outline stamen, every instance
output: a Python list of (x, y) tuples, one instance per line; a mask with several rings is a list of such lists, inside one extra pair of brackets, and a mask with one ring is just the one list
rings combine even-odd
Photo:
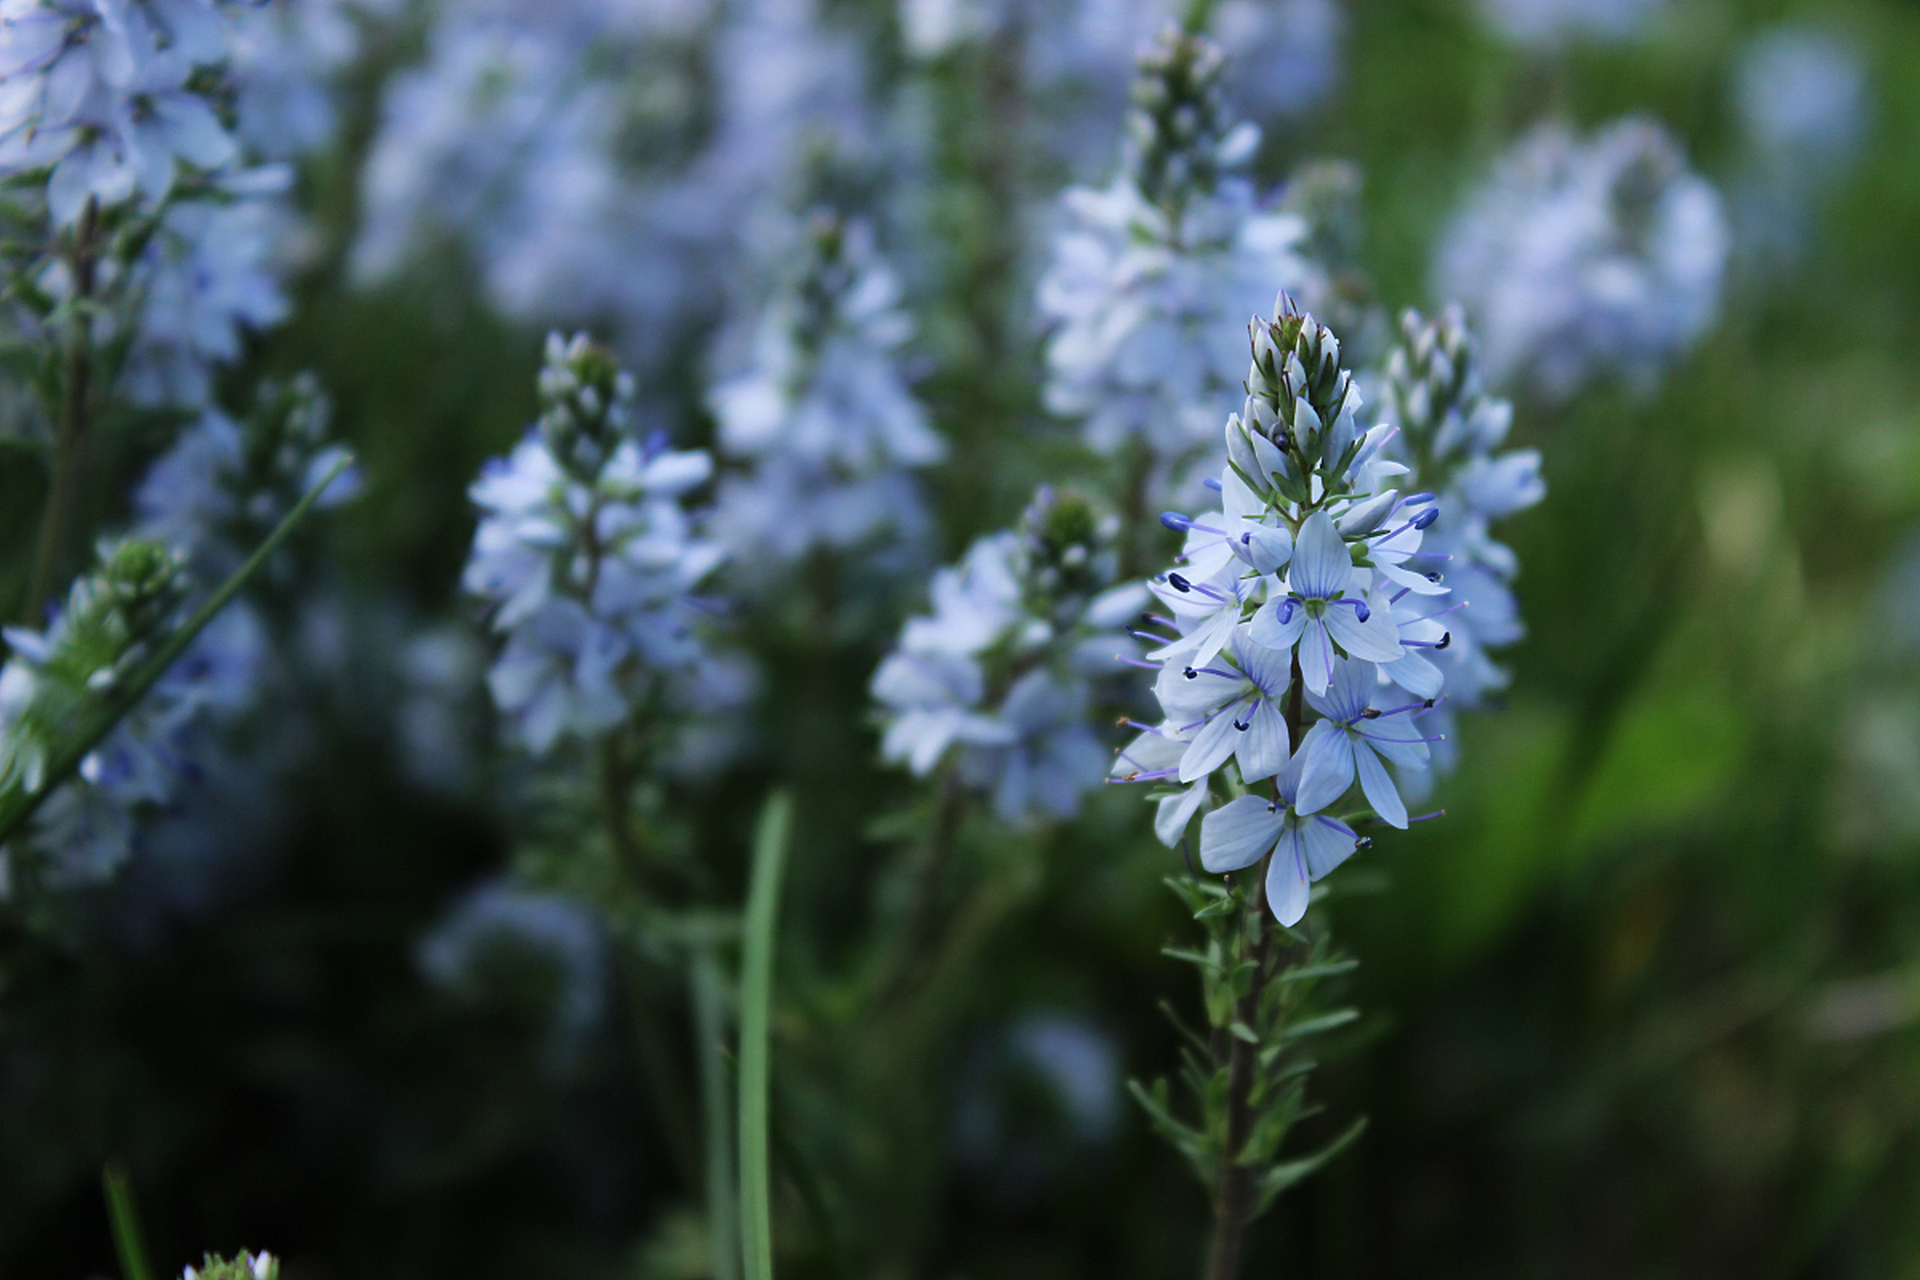
[(1364, 601), (1356, 598), (1345, 597), (1329, 603), (1349, 605), (1353, 607), (1358, 621), (1365, 624), (1370, 618), (1370, 609)]
[(1193, 589), (1191, 582), (1183, 576), (1177, 573), (1168, 573), (1167, 580), (1178, 592), (1187, 593)]
[(1123, 654), (1115, 654), (1115, 658), (1124, 664), (1138, 668), (1157, 672), (1163, 669), (1163, 664)]
[(1222, 491), (1222, 483), (1216, 478), (1210, 477), (1203, 480), (1203, 485), (1207, 488), (1218, 493)]
[(1165, 511), (1160, 514), (1159, 519), (1163, 526), (1175, 531), (1184, 532), (1192, 528), (1194, 524), (1193, 520), (1183, 514), (1172, 511)]
[(1290, 621), (1300, 602), (1295, 598), (1290, 596), (1281, 603), (1279, 614), (1279, 621), (1283, 626)]
[(1430, 813), (1410, 818), (1408, 823), (1422, 822), (1445, 816), (1446, 811), (1442, 809)]

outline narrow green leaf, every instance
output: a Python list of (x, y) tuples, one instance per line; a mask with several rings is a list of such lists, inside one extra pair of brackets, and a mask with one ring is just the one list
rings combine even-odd
[(115, 1249), (126, 1280), (153, 1280), (153, 1272), (148, 1260), (139, 1224), (130, 1183), (124, 1168), (118, 1161), (110, 1160), (104, 1168), (103, 1179)]
[(1360, 1016), (1357, 1010), (1349, 1008), (1340, 1010), (1308, 1020), (1287, 1028), (1282, 1032), (1282, 1038), (1289, 1040), (1299, 1039), (1330, 1030), (1354, 1021)]
[(1258, 1207), (1256, 1212), (1263, 1212), (1281, 1192), (1309, 1177), (1356, 1140), (1367, 1127), (1368, 1117), (1362, 1116), (1321, 1150), (1303, 1158), (1277, 1164), (1269, 1168), (1260, 1181)]
[(1217, 959), (1188, 948), (1166, 946), (1161, 949), (1162, 955), (1187, 962), (1210, 972), (1218, 972), (1220, 968)]
[(34, 792), (12, 791), (0, 797), (0, 844), (4, 843), (73, 772), (121, 718), (129, 712), (217, 614), (226, 606), (302, 521), (325, 490), (354, 460), (346, 455), (315, 484), (241, 566), (202, 604), (189, 620), (166, 641), (143, 667), (84, 718), (72, 738), (50, 754), (42, 783)]
[(755, 834), (752, 874), (747, 904), (740, 1014), (739, 1123), (741, 1244), (746, 1280), (773, 1280), (769, 1142), (769, 1047), (774, 948), (781, 883), (792, 824), (792, 798), (781, 790), (768, 799)]
[(1359, 962), (1355, 959), (1344, 959), (1315, 964), (1311, 964), (1289, 968), (1279, 975), (1278, 981), (1285, 983), (1302, 981), (1346, 973), (1358, 967)]
[(690, 979), (692, 993), (705, 1146), (704, 1175), (714, 1280), (737, 1280), (741, 1262), (737, 1245), (737, 1204), (732, 1155), (734, 1150), (728, 1094), (728, 1072), (725, 1057), (725, 994), (718, 959), (710, 945), (693, 951)]

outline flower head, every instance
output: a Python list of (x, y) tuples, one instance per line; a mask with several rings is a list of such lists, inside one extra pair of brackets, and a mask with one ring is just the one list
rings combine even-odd
[(694, 669), (703, 653), (695, 591), (724, 558), (719, 547), (704, 539), (682, 499), (709, 478), (712, 466), (704, 451), (670, 451), (660, 439), (641, 443), (630, 436), (634, 382), (606, 353), (579, 335), (569, 342), (551, 334), (539, 383), (544, 409), (535, 427), (509, 458), (491, 463), (470, 493), (482, 514), (463, 582), (485, 604), (506, 644), (489, 677), (489, 687), (521, 743), (542, 754), (561, 738), (603, 731), (631, 717), (657, 695), (666, 673)]

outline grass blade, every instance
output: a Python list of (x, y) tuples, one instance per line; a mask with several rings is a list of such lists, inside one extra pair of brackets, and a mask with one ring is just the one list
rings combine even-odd
[(125, 1280), (154, 1280), (141, 1234), (129, 1179), (123, 1166), (116, 1160), (107, 1162), (103, 1174), (103, 1179), (114, 1245)]
[(739, 1280), (741, 1258), (738, 1244), (732, 1135), (724, 1041), (725, 1029), (724, 988), (719, 963), (711, 944), (693, 949), (691, 979), (704, 1126), (706, 1207), (710, 1234), (714, 1280)]
[(773, 959), (780, 890), (792, 823), (792, 798), (783, 791), (770, 796), (756, 830), (745, 930), (739, 1037), (740, 1041), (739, 1118), (741, 1242), (747, 1280), (772, 1280), (771, 1184), (769, 1154), (769, 1042)]

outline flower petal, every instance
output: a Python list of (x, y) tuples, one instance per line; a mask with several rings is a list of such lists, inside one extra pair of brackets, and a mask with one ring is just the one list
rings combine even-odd
[[(1249, 636), (1257, 644), (1276, 651), (1290, 651), (1298, 641), (1306, 625), (1306, 613), (1299, 601), (1291, 601), (1291, 610), (1284, 608), (1289, 602), (1286, 596), (1268, 600), (1254, 615), (1250, 624)], [(1289, 615), (1283, 622), (1283, 614)]]
[(1352, 855), (1358, 847), (1358, 838), (1355, 832), (1345, 824), (1325, 815), (1315, 814), (1298, 821), (1299, 833), (1310, 878), (1315, 881), (1320, 880)]
[(1385, 767), (1371, 747), (1362, 742), (1354, 744), (1351, 754), (1356, 765), (1364, 794), (1379, 817), (1396, 828), (1406, 829), (1408, 825), (1406, 809)]
[(1388, 662), (1401, 656), (1404, 651), (1396, 628), (1385, 610), (1373, 609), (1365, 623), (1359, 620), (1357, 610), (1345, 605), (1336, 605), (1326, 610), (1324, 624), (1334, 640), (1353, 657), (1371, 662)]
[(1291, 927), (1303, 918), (1310, 896), (1307, 869), (1297, 828), (1290, 824), (1288, 830), (1284, 832), (1268, 869), (1265, 886), (1269, 907), (1280, 924)]
[(1178, 776), (1181, 783), (1190, 783), (1205, 777), (1231, 757), (1239, 745), (1242, 734), (1236, 727), (1236, 717), (1245, 713), (1246, 707), (1244, 703), (1232, 705), (1219, 711), (1196, 733), (1192, 743), (1182, 757)]
[(1209, 813), (1203, 821), (1200, 854), (1201, 864), (1208, 871), (1218, 874), (1242, 869), (1255, 863), (1274, 846), (1286, 821), (1284, 813), (1271, 803), (1247, 794)]
[(1236, 751), (1242, 779), (1249, 783), (1277, 775), (1287, 764), (1290, 744), (1284, 716), (1275, 703), (1265, 698), (1256, 701), (1251, 715), (1246, 722), (1250, 725)]
[(1317, 511), (1302, 525), (1294, 550), (1289, 577), (1289, 587), (1304, 598), (1335, 599), (1345, 592), (1352, 570), (1351, 556), (1332, 519), (1325, 511)]
[(1158, 802), (1154, 824), (1155, 834), (1166, 847), (1173, 848), (1179, 844), (1192, 818), (1206, 798), (1209, 790), (1204, 782), (1199, 782), (1178, 794), (1164, 797)]
[(1315, 725), (1308, 733), (1302, 748), (1305, 759), (1295, 807), (1297, 813), (1310, 814), (1339, 799), (1352, 783), (1354, 776), (1354, 750), (1345, 730), (1324, 721)]
[(1327, 629), (1322, 619), (1313, 619), (1308, 624), (1302, 636), (1299, 652), (1303, 684), (1308, 692), (1314, 694), (1324, 693), (1328, 687), (1334, 668), (1339, 664), (1335, 657)]

